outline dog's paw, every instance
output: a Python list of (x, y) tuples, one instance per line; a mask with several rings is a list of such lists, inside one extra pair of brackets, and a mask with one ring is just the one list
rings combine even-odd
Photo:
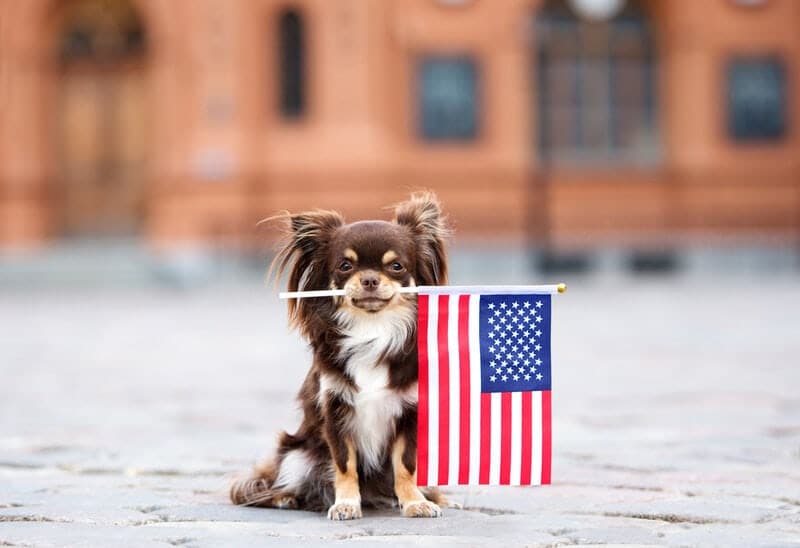
[(359, 500), (348, 500), (346, 499), (335, 503), (328, 509), (328, 518), (332, 520), (337, 520), (339, 521), (357, 519), (362, 517), (361, 506)]
[(436, 504), (427, 500), (420, 501), (416, 501), (410, 502), (404, 505), (402, 511), (403, 516), (408, 517), (440, 517), (442, 514), (440, 507)]

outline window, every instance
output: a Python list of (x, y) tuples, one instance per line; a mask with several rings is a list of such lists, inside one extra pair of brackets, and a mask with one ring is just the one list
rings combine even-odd
[(787, 109), (786, 70), (783, 62), (774, 56), (762, 58), (737, 58), (729, 63), (727, 71), (727, 119), (729, 136), (736, 141), (747, 142), (782, 139), (786, 132)]
[(417, 70), (419, 112), (418, 110), (419, 130), (424, 139), (434, 141), (465, 141), (474, 139), (478, 132), (478, 73), (475, 61), (467, 56), (438, 56), (424, 58), (419, 64)]
[(298, 118), (304, 114), (306, 105), (305, 74), (305, 34), (303, 18), (299, 13), (293, 10), (287, 10), (282, 12), (278, 19), (279, 55), (279, 72), (278, 79), (280, 87), (279, 104), (280, 113), (287, 118)]
[(592, 22), (579, 19), (569, 8), (566, 2), (549, 0), (539, 13), (536, 24), (538, 73), (539, 152), (543, 161), (574, 165), (621, 164), (648, 164), (658, 160), (658, 135), (656, 117), (656, 98), (654, 45), (648, 21), (635, 2), (629, 1), (626, 7), (617, 17), (607, 22)]

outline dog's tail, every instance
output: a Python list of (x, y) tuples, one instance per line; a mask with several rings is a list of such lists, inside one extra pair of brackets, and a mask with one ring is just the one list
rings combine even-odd
[(274, 485), (277, 474), (277, 468), (275, 463), (269, 461), (256, 467), (252, 476), (248, 478), (235, 480), (232, 484), (229, 492), (231, 501), (237, 505), (269, 507), (273, 507), (279, 504), (278, 498), (283, 494), (280, 489), (275, 489)]
[(271, 502), (274, 497), (274, 493), (268, 480), (262, 477), (253, 477), (245, 479), (237, 480), (232, 483), (230, 490), (230, 498), (233, 503), (237, 505), (254, 506), (271, 506)]

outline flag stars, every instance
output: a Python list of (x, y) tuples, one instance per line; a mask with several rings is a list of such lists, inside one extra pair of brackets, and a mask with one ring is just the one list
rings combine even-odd
[(489, 309), (492, 310), (496, 307), (495, 306), (494, 303), (489, 303), (488, 306)]
[(543, 320), (542, 316), (536, 316), (535, 321), (538, 323), (542, 322)]
[(534, 347), (534, 348), (536, 351), (540, 351), (541, 350), (541, 346), (540, 344), (536, 344)]
[(537, 301), (536, 306), (536, 308), (542, 308), (543, 304), (542, 301)]
[(507, 307), (506, 303), (505, 302), (501, 302), (500, 304), (500, 308), (502, 309), (506, 309)]
[(539, 382), (540, 381), (543, 379), (543, 375), (540, 373), (539, 372), (536, 376), (536, 378)]
[(496, 378), (498, 378), (494, 375), (489, 376), (490, 382), (496, 382)]
[(536, 365), (539, 366), (542, 364), (542, 360), (540, 359), (536, 359), (535, 362)]
[(530, 302), (526, 301), (526, 303), (525, 301), (523, 305), (525, 309), (530, 308), (531, 304)]

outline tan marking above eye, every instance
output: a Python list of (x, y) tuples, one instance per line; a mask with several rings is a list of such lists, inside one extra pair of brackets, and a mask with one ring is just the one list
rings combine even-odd
[(399, 256), (395, 251), (391, 250), (385, 252), (382, 258), (382, 262), (385, 266), (396, 260)]
[(358, 260), (358, 256), (356, 252), (352, 249), (351, 248), (347, 248), (344, 252), (344, 257), (349, 260), (353, 262), (357, 262)]

